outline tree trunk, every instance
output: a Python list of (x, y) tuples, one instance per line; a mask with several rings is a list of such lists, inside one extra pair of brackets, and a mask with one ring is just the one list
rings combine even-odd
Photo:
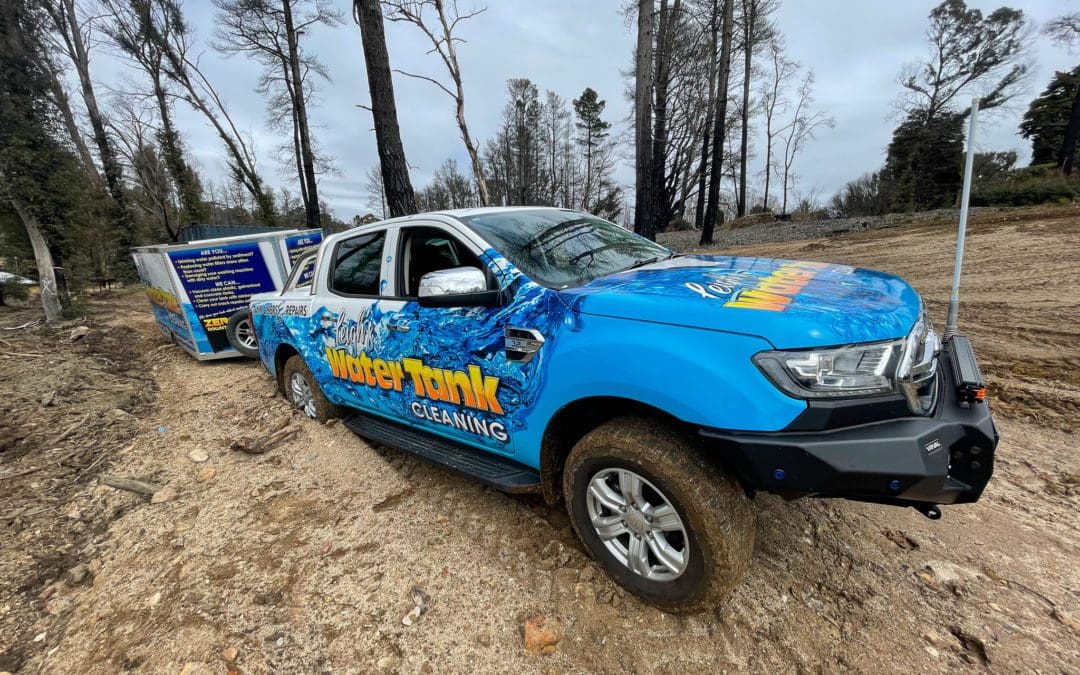
[(651, 112), (653, 77), (652, 64), (653, 60), (654, 0), (638, 0), (637, 41), (635, 52), (635, 205), (634, 228), (635, 232), (644, 235), (653, 220), (650, 212), (651, 200), (649, 194), (651, 182), (651, 163), (652, 155), (651, 132), (652, 127)]
[(94, 179), (98, 181), (102, 178), (92, 157), (88, 146), (81, 132), (78, 128), (75, 117), (70, 105), (70, 100), (55, 71), (46, 64), (42, 64), (42, 71), (48, 77), (51, 96), (59, 111), (67, 132), (87, 173)]
[(172, 113), (159, 72), (151, 74), (151, 83), (161, 122), (161, 128), (158, 134), (158, 140), (161, 146), (163, 159), (176, 187), (181, 208), (184, 216), (177, 229), (177, 236), (185, 226), (197, 224), (206, 214), (202, 201), (201, 190), (193, 171), (183, 156), (183, 149), (179, 142), (179, 135), (174, 126), (172, 119)]
[(755, 2), (745, 2), (744, 57), (743, 82), (743, 95), (741, 113), (739, 180), (737, 200), (737, 217), (742, 217), (746, 215), (747, 164), (749, 125), (750, 86), (752, 74), (753, 30), (756, 21), (755, 10)]
[(415, 197), (401, 140), (381, 10), (378, 0), (354, 0), (355, 17), (360, 27), (368, 81), (372, 104), (371, 109), (374, 120), (376, 137), (384, 188), (391, 217), (395, 217), (417, 213)]
[(451, 76), (455, 84), (455, 96), (456, 108), (455, 115), (462, 139), (469, 155), (475, 181), (481, 206), (488, 206), (490, 202), (490, 194), (483, 174), (481, 161), (476, 145), (471, 136), (466, 122), (464, 93), (461, 73), (456, 54), (455, 39), (451, 36), (452, 28), (448, 22), (442, 0), (434, 0), (445, 38), (445, 45), (447, 62)]
[[(763, 208), (768, 211), (771, 210), (769, 206), (769, 199), (770, 182), (772, 170), (771, 160), (773, 139), (772, 134), (773, 108), (770, 107), (767, 114), (766, 125), (766, 145), (765, 168), (765, 174), (763, 196)], [(774, 87), (774, 96), (776, 95), (776, 91), (778, 87)]]
[[(182, 87), (186, 93), (183, 97), (192, 107), (202, 113), (216, 130), (231, 158), (229, 168), (233, 176), (254, 199), (257, 220), (268, 227), (276, 226), (273, 198), (266, 190), (256, 169), (254, 158), (248, 150), (240, 134), (216, 91), (194, 62), (189, 60), (183, 48), (169, 42), (168, 38), (155, 30), (151, 29), (150, 39), (160, 48), (168, 64), (167, 75)], [(198, 80), (198, 84), (191, 79), (193, 73)], [(218, 116), (218, 112), (224, 120), (224, 124)]]
[(52, 256), (39, 224), (35, 216), (18, 199), (12, 199), (11, 203), (22, 221), (30, 241), (34, 254), (39, 276), (40, 293), (44, 310), (46, 323), (54, 323), (62, 319), (62, 310)]
[(289, 61), (293, 85), (293, 111), (297, 125), (303, 173), (300, 181), (306, 185), (305, 209), (308, 229), (321, 229), (321, 216), (314, 162), (314, 152), (312, 144), (301, 71), (298, 38), (294, 24), (291, 8), (292, 0), (282, 0)]
[(723, 25), (721, 33), (723, 42), (720, 57), (717, 93), (717, 109), (714, 121), (713, 141), (710, 178), (705, 216), (700, 241), (701, 245), (711, 244), (713, 240), (713, 232), (719, 213), (719, 191), (723, 176), (723, 153), (725, 140), (728, 94), (732, 45), (734, 0), (724, 0), (724, 10)]
[(83, 98), (109, 192), (115, 207), (115, 217), (120, 228), (120, 244), (124, 249), (134, 244), (134, 223), (128, 210), (122, 184), (122, 172), (106, 130), (102, 115), (98, 106), (89, 70), (89, 55), (83, 37), (82, 28), (75, 13), (75, 0), (61, 0), (63, 7), (50, 6), (57, 28), (61, 32), (79, 79)]
[(717, 0), (713, 0), (710, 15), (710, 43), (708, 76), (709, 78), (706, 117), (702, 137), (701, 157), (698, 172), (698, 186), (697, 201), (695, 211), (695, 228), (699, 230), (703, 229), (707, 187), (708, 165), (710, 150), (711, 131), (715, 114), (716, 98), (717, 56), (716, 58), (718, 29)]
[(1064, 175), (1071, 176), (1078, 139), (1080, 135), (1080, 85), (1078, 85), (1068, 123), (1065, 132), (1061, 149), (1058, 154), (1057, 165)]
[(656, 233), (661, 227), (666, 226), (670, 218), (668, 193), (666, 182), (666, 165), (668, 132), (667, 117), (668, 91), (670, 80), (672, 31), (681, 10), (681, 0), (675, 0), (674, 4), (669, 8), (666, 0), (661, 0), (656, 60), (656, 72), (654, 84), (654, 131), (652, 141), (652, 154), (649, 167), (650, 175), (650, 196), (649, 219), (644, 225), (640, 234), (655, 241)]

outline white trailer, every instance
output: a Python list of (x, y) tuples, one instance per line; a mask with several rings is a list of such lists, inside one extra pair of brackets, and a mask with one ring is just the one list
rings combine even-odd
[(297, 230), (293, 229), (195, 241), (184, 244), (142, 246), (131, 250), (141, 280), (144, 285), (157, 323), (164, 334), (199, 361), (257, 354), (247, 309), (250, 295), (281, 289), (294, 262), (305, 253), (317, 247), (323, 238), (320, 230)]

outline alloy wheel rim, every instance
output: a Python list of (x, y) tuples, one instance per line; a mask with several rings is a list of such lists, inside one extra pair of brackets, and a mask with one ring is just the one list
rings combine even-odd
[(243, 319), (237, 323), (235, 331), (236, 338), (239, 343), (246, 348), (253, 349), (257, 348), (253, 329), (249, 319)]
[(589, 518), (598, 537), (615, 559), (636, 574), (652, 581), (671, 582), (681, 576), (686, 570), (690, 555), (689, 540), (684, 523), (669, 498), (652, 483), (633, 471), (621, 468), (599, 470), (590, 480), (586, 501)]
[(291, 378), (290, 385), (294, 405), (300, 409), (312, 419), (316, 418), (316, 406), (313, 392), (306, 379), (301, 373), (294, 373)]

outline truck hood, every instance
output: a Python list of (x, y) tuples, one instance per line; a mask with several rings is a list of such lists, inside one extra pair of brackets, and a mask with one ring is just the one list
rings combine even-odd
[(574, 310), (585, 315), (598, 315), (760, 336), (779, 349), (794, 349), (893, 339), (906, 336), (917, 319), (923, 304), (914, 289), (899, 277), (879, 272), (835, 264), (748, 257), (710, 256), (682, 256), (600, 278), (583, 286), (560, 292)]

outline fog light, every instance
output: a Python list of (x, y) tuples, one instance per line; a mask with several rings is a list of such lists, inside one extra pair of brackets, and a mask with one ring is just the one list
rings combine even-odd
[(894, 480), (889, 483), (889, 489), (894, 492), (898, 492), (901, 488), (901, 484), (899, 480)]
[(773, 476), (775, 480), (779, 481), (784, 479), (786, 475), (784, 469), (774, 469)]

